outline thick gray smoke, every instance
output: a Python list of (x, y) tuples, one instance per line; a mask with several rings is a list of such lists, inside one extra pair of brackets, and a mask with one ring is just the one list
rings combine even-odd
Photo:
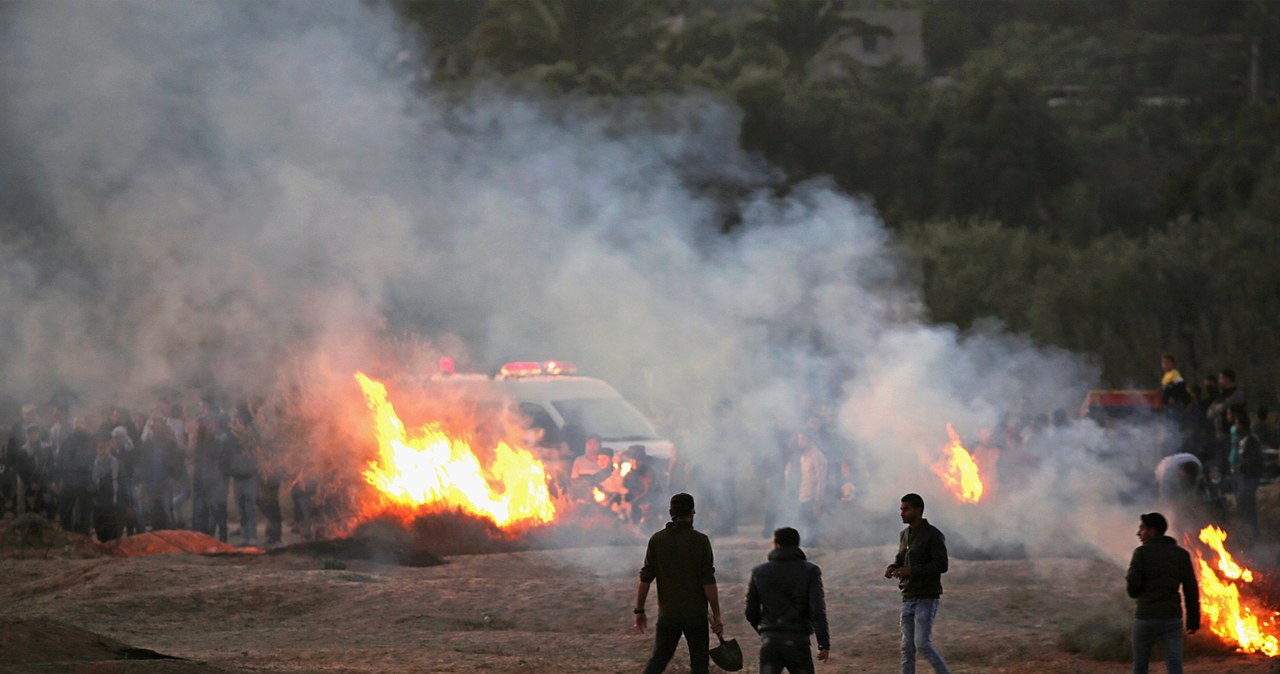
[[(930, 501), (929, 515), (979, 544), (1125, 546), (1136, 511), (1114, 505), (1128, 483), (1097, 457), (1107, 441), (1092, 423), (1071, 424), (1042, 441), (1035, 462), (1011, 475), (998, 509), (955, 505), (932, 471), (950, 423), (967, 436), (1021, 414), (1075, 409), (1096, 373), (1087, 360), (991, 329), (970, 334), (929, 323), (910, 264), (870, 208), (818, 181), (773, 195), (770, 169), (736, 149), (737, 120), (732, 109), (697, 96), (657, 103), (573, 104), (486, 90), (459, 98), (425, 85), (396, 57), (412, 46), (388, 12), (357, 2), (140, 2), (15, 2), (0, 6), (0, 149), (11, 172), (0, 191), (8, 212), (0, 213), (2, 384), (10, 399), (33, 399), (65, 386), (88, 402), (148, 403), (158, 387), (208, 385), (251, 392), (271, 385), (281, 368), (318, 362), (345, 372), (362, 367), (387, 333), (413, 329), (477, 368), (512, 359), (562, 357), (611, 382), (677, 434), (681, 451), (706, 470), (691, 490), (713, 492), (726, 454), (734, 454), (744, 521), (761, 514), (749, 497), (766, 480), (751, 467), (780, 451), (774, 429), (802, 426), (807, 400), (833, 405), (836, 452), (852, 457), (862, 506), (889, 517), (877, 534), (892, 537), (898, 496), (916, 490)], [(735, 403), (728, 421), (714, 422), (712, 408), (723, 398)], [(718, 235), (727, 207), (742, 217), (732, 234)]]

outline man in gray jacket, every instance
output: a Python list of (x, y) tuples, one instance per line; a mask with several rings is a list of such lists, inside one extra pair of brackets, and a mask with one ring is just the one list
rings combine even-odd
[(775, 530), (768, 562), (754, 568), (749, 581), (745, 613), (746, 620), (763, 638), (760, 653), (760, 674), (779, 674), (785, 669), (792, 674), (813, 674), (814, 666), (809, 644), (810, 633), (816, 636), (819, 660), (825, 661), (829, 658), (830, 643), (821, 570), (818, 566), (808, 561), (800, 547), (800, 534), (795, 528), (786, 527)]
[(1178, 545), (1174, 539), (1166, 535), (1168, 521), (1159, 513), (1141, 514), (1137, 536), (1143, 543), (1134, 551), (1126, 576), (1126, 586), (1129, 596), (1137, 599), (1132, 638), (1134, 674), (1144, 674), (1148, 671), (1151, 648), (1157, 639), (1163, 640), (1166, 668), (1169, 674), (1182, 674), (1183, 630), (1183, 615), (1179, 600), (1179, 587), (1186, 607), (1186, 632), (1191, 635), (1198, 630), (1200, 621), (1198, 586), (1189, 553)]

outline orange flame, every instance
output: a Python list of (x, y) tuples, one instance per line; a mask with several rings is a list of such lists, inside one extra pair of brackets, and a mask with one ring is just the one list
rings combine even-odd
[(458, 509), (488, 518), (501, 527), (524, 523), (547, 523), (555, 518), (555, 508), (549, 493), (544, 465), (525, 449), (498, 442), (491, 465), (484, 468), (465, 439), (450, 437), (434, 422), (408, 433), (388, 399), (385, 385), (357, 372), (356, 377), (374, 417), (380, 456), (362, 474), (367, 482), (378, 488), (390, 503), (416, 508)]
[(984, 487), (977, 464), (973, 457), (964, 447), (951, 424), (947, 424), (947, 431), (951, 441), (942, 449), (945, 455), (941, 461), (933, 466), (934, 472), (939, 475), (948, 489), (960, 502), (977, 503), (983, 497)]
[(1200, 531), (1199, 540), (1217, 553), (1217, 564), (1212, 566), (1196, 547), (1195, 554), (1199, 575), (1200, 607), (1203, 621), (1213, 633), (1228, 643), (1237, 646), (1239, 651), (1249, 653), (1260, 652), (1272, 658), (1280, 654), (1280, 642), (1275, 633), (1275, 620), (1280, 614), (1266, 608), (1254, 598), (1241, 595), (1241, 583), (1252, 583), (1254, 578), (1252, 571), (1237, 564), (1223, 545), (1228, 535), (1221, 529), (1210, 524)]

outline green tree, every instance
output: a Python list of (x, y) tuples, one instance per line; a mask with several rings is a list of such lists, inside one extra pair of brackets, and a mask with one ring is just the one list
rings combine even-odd
[(663, 28), (657, 19), (657, 11), (661, 6), (651, 0), (613, 0), (606, 2), (595, 0), (492, 0), (485, 7), (483, 18), (475, 31), (475, 51), (500, 72), (508, 74), (534, 67), (568, 63), (580, 76), (595, 67), (617, 78), (629, 66), (639, 60), (656, 57), (658, 37)]
[(809, 74), (810, 65), (816, 56), (833, 44), (852, 35), (873, 34), (888, 34), (884, 28), (870, 25), (865, 21), (849, 14), (847, 3), (837, 0), (757, 0), (744, 26), (744, 38), (761, 40), (764, 46), (777, 52), (781, 57), (783, 71), (788, 78), (797, 81), (805, 79)]
[(1041, 95), (1024, 79), (1010, 77), (998, 69), (986, 67), (971, 72), (941, 92), (932, 118), (938, 129), (933, 153), (938, 158), (934, 184), (940, 216), (999, 220), (1011, 225), (1044, 225), (1052, 220), (1055, 191), (1072, 183), (1081, 172), (1078, 158), (1068, 142), (1063, 128), (1051, 117)]

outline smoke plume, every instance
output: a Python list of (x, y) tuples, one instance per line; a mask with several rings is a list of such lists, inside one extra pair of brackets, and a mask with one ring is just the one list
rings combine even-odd
[[(11, 169), (1, 185), (0, 383), (10, 401), (40, 400), (65, 389), (85, 403), (150, 403), (159, 389), (210, 386), (251, 393), (274, 385), (283, 368), (320, 364), (344, 374), (368, 366), (387, 336), (413, 330), (475, 370), (513, 359), (566, 358), (611, 383), (661, 422), (699, 473), (686, 487), (728, 507), (732, 477), (742, 523), (759, 520), (757, 467), (780, 455), (779, 430), (802, 428), (813, 410), (830, 405), (832, 471), (847, 457), (861, 509), (878, 514), (868, 539), (893, 541), (898, 496), (924, 493), (930, 518), (978, 545), (1018, 545), (1051, 552), (1092, 544), (1119, 555), (1137, 507), (1121, 502), (1132, 489), (1123, 462), (1108, 462), (1108, 437), (1091, 422), (1074, 422), (1040, 435), (1032, 461), (1008, 463), (998, 509), (957, 505), (932, 472), (950, 422), (968, 438), (1007, 419), (1077, 407), (1097, 372), (1091, 361), (990, 327), (968, 332), (931, 322), (920, 297), (917, 269), (868, 205), (817, 180), (778, 193), (773, 169), (737, 148), (738, 119), (732, 107), (698, 94), (656, 102), (556, 101), (486, 85), (461, 95), (432, 86), (401, 57), (415, 46), (386, 9), (356, 2), (19, 2), (0, 5), (0, 154)], [(1115, 545), (1099, 537), (1116, 520), (1126, 533)], [(718, 233), (729, 212), (741, 219), (729, 234)], [(733, 410), (721, 419), (712, 412), (726, 398)]]

